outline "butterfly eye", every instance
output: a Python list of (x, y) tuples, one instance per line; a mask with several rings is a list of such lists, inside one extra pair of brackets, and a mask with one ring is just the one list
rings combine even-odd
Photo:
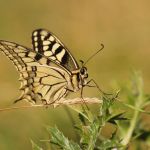
[(82, 67), (80, 71), (81, 75), (84, 75), (85, 71), (84, 67), (83, 69)]
[(87, 71), (87, 70), (84, 66), (83, 69), (82, 67), (80, 71), (81, 75), (85, 75)]

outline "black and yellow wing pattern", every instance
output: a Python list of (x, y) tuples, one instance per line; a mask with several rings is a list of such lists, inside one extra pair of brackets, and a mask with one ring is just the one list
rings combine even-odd
[[(32, 39), (33, 49), (37, 52), (45, 56), (46, 56), (52, 61), (61, 67), (63, 67), (63, 69), (68, 69), (66, 70), (71, 71), (79, 69), (79, 67), (75, 59), (68, 49), (64, 46), (64, 45), (55, 35), (44, 29), (39, 29), (34, 31), (33, 31), (32, 35)], [(40, 55), (39, 58), (40, 60)]]
[(0, 49), (13, 63), (16, 67), (20, 74), (20, 78), (21, 84), (20, 90), (23, 92), (18, 100), (26, 99), (27, 100), (31, 102), (44, 101), (49, 104), (50, 103), (60, 99), (61, 98), (65, 96), (66, 96), (67, 92), (68, 92), (67, 87), (70, 81), (71, 71), (74, 70), (79, 69), (78, 65), (76, 61), (67, 48), (59, 41), (57, 37), (52, 34), (48, 31), (44, 29), (37, 29), (39, 30), (35, 30), (32, 34), (32, 39), (33, 49), (28, 48), (24, 46), (11, 42), (0, 40)]

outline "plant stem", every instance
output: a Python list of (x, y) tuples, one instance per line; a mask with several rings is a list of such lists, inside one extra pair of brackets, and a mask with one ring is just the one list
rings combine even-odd
[(137, 111), (136, 109), (133, 116), (133, 120), (132, 118), (129, 129), (127, 132), (127, 133), (121, 143), (122, 143), (122, 145), (126, 146), (130, 141), (131, 138), (135, 127), (136, 125), (139, 113), (138, 109)]
[(139, 94), (137, 98), (137, 103), (136, 101), (135, 107), (138, 108), (134, 110), (133, 117), (130, 123), (129, 129), (128, 130), (125, 136), (124, 137), (124, 138), (121, 143), (125, 146), (128, 145), (132, 137), (132, 135), (136, 126), (139, 116), (140, 112), (139, 109), (140, 111), (143, 101), (144, 103), (143, 96), (143, 86), (142, 81), (143, 80), (139, 79), (139, 84), (137, 86), (138, 94)]
[(88, 146), (87, 150), (93, 150), (96, 144), (97, 139), (101, 130), (101, 128), (97, 127), (96, 130), (95, 134), (91, 135), (91, 136)]

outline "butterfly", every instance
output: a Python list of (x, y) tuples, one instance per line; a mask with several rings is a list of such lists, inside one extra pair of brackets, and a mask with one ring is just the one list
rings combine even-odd
[(62, 98), (66, 97), (69, 92), (76, 92), (80, 90), (90, 82), (87, 82), (88, 75), (87, 68), (83, 65), (80, 67), (75, 59), (71, 53), (57, 37), (46, 29), (38, 29), (33, 31), (32, 36), (32, 42), (33, 48), (31, 49), (13, 42), (5, 41), (0, 39), (0, 49), (13, 63), (16, 67), (20, 74), (19, 80), (21, 84), (20, 90), (23, 92), (16, 102), (24, 99), (30, 102), (34, 103), (38, 101), (46, 102), (46, 104), (50, 104)]

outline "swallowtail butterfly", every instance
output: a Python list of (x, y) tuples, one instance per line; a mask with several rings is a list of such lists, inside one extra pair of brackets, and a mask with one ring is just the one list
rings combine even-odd
[(11, 42), (0, 40), (0, 49), (13, 63), (16, 67), (20, 74), (20, 78), (21, 84), (20, 90), (23, 92), (17, 101), (25, 99), (31, 102), (44, 101), (49, 104), (58, 100), (66, 96), (69, 91), (75, 92), (83, 88), (87, 83), (88, 74), (87, 72), (87, 68), (83, 66), (79, 67), (78, 63), (70, 52), (58, 38), (48, 31), (44, 29), (38, 29), (32, 32), (32, 40), (33, 48), (31, 49), (21, 45)]

